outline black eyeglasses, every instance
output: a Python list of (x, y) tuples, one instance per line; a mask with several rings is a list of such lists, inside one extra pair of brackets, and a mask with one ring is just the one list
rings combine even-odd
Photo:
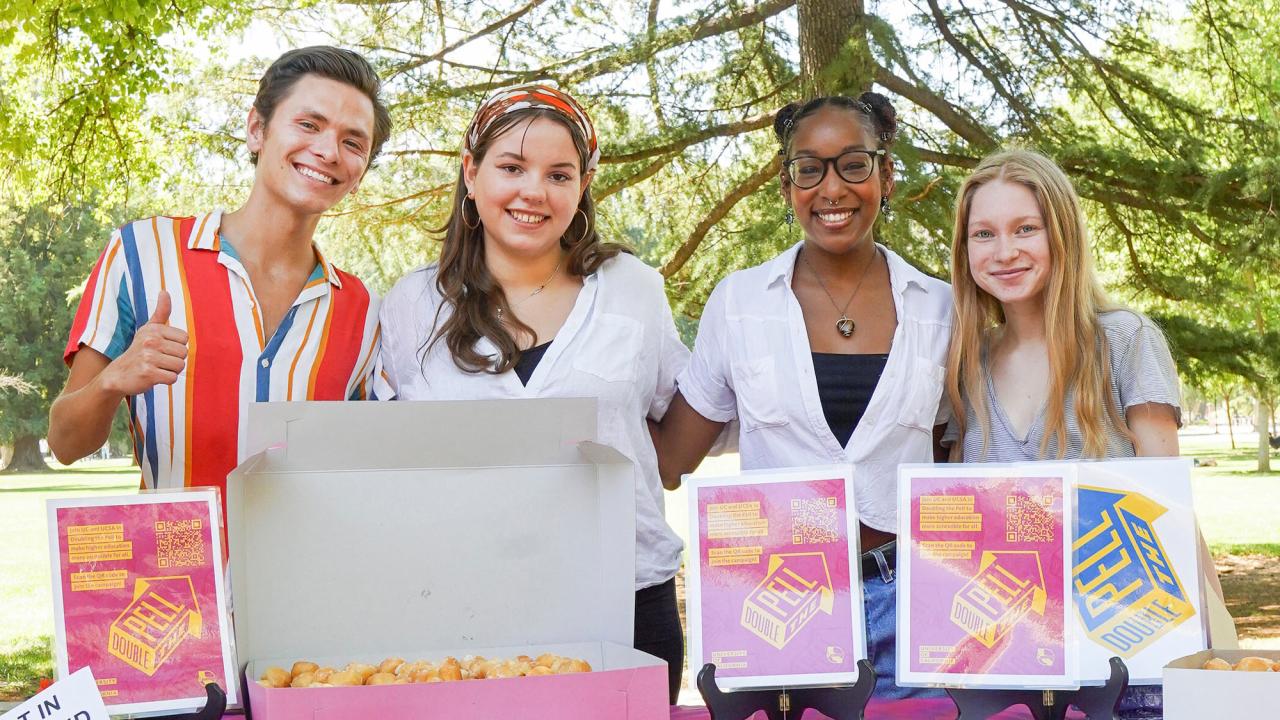
[(883, 157), (887, 152), (882, 149), (875, 150), (856, 150), (845, 152), (838, 156), (825, 158), (808, 156), (799, 156), (786, 161), (784, 165), (788, 178), (797, 188), (806, 189), (816, 187), (824, 179), (829, 165), (833, 165), (840, 178), (849, 183), (854, 184), (866, 181), (873, 172), (876, 158)]

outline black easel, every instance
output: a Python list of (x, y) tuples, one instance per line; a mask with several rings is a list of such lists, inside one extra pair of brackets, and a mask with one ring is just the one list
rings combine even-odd
[(1012, 706), (1020, 704), (1028, 706), (1035, 720), (1064, 720), (1069, 705), (1073, 705), (1086, 714), (1090, 720), (1120, 720), (1115, 711), (1124, 690), (1128, 685), (1129, 673), (1127, 667), (1119, 657), (1111, 657), (1110, 662), (1111, 675), (1105, 685), (1064, 691), (1036, 690), (994, 690), (947, 688), (948, 693), (959, 710), (958, 720), (984, 720)]
[(152, 717), (148, 720), (221, 720), (226, 710), (227, 698), (223, 689), (217, 683), (211, 682), (205, 685), (207, 699), (204, 708), (194, 713), (187, 713)]
[(782, 720), (786, 717), (800, 718), (806, 709), (813, 709), (834, 720), (863, 720), (865, 708), (875, 686), (876, 676), (870, 662), (864, 659), (857, 662), (857, 679), (854, 685), (847, 686), (789, 689), (721, 691), (716, 684), (714, 663), (707, 663), (697, 675), (697, 686), (708, 708), (711, 720), (744, 720), (762, 709), (770, 720)]

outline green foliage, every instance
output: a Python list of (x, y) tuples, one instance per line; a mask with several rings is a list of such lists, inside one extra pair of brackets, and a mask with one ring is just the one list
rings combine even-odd
[(7, 207), (0, 209), (0, 365), (20, 370), (23, 380), (32, 387), (32, 392), (0, 392), (0, 443), (8, 443), (19, 437), (43, 437), (47, 429), (49, 405), (67, 379), (62, 356), (71, 325), (74, 306), (69, 306), (68, 297), (82, 284), (109, 232), (85, 207)]
[[(277, 50), (238, 47), (249, 19), (296, 44), (329, 41), (363, 50), (383, 75), (396, 129), (386, 153), (360, 190), (321, 225), (322, 246), (330, 257), (383, 292), (404, 272), (435, 257), (437, 230), (448, 214), (456, 177), (459, 136), (481, 96), (501, 85), (534, 80), (556, 82), (587, 103), (602, 135), (603, 160), (594, 182), (602, 233), (635, 246), (642, 259), (667, 271), (670, 299), (688, 337), (714, 284), (728, 273), (766, 260), (798, 239), (783, 223), (777, 181), (759, 177), (776, 152), (770, 115), (808, 86), (797, 61), (801, 44), (820, 28), (803, 26), (793, 0), (696, 1), (538, 0), (517, 3), (302, 0), (270, 5), (253, 0), (126, 0), (23, 0), (0, 12), (0, 97), (13, 112), (0, 114), (0, 151), (35, 160), (19, 162), (8, 195), (27, 205), (50, 189), (128, 203), (116, 222), (155, 212), (187, 213), (241, 202), (252, 180), (241, 137), (253, 84)], [(825, 83), (851, 92), (869, 86), (890, 96), (899, 112), (893, 221), (879, 224), (876, 237), (931, 274), (948, 276), (954, 195), (968, 170), (986, 153), (1011, 143), (1036, 148), (1061, 163), (1084, 196), (1100, 268), (1119, 299), (1161, 317), (1183, 372), (1197, 384), (1230, 376), (1269, 386), (1280, 371), (1267, 342), (1278, 322), (1280, 160), (1280, 68), (1274, 61), (1279, 0), (1224, 0), (1176, 5), (1128, 0), (1111, 3), (923, 0), (912, 4), (868, 3), (828, 62)], [(811, 0), (812, 17), (831, 17), (836, 8), (848, 0)]]

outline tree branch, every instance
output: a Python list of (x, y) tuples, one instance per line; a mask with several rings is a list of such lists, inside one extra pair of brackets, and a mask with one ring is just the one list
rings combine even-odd
[(772, 178), (777, 176), (781, 165), (781, 156), (775, 155), (771, 160), (746, 179), (712, 208), (709, 214), (703, 218), (673, 256), (659, 271), (666, 278), (670, 278), (682, 268), (696, 250), (710, 229), (721, 220), (742, 200), (754, 192)]
[(635, 174), (622, 178), (603, 188), (597, 193), (593, 193), (594, 198), (599, 201), (621, 190), (648, 179), (670, 163), (676, 157), (676, 153), (660, 156)]
[(458, 48), (488, 35), (518, 20), (547, 0), (530, 0), (526, 4), (507, 15), (492, 22), (472, 34), (443, 47), (439, 51), (428, 56), (418, 56), (414, 59), (389, 72), (387, 78), (394, 77), (431, 62), (438, 61), (450, 52)]
[(638, 161), (660, 155), (675, 153), (714, 137), (733, 136), (771, 126), (775, 112), (770, 112), (741, 120), (698, 129), (690, 134), (678, 137), (660, 145), (602, 156), (601, 163), (621, 163)]
[(658, 32), (651, 42), (647, 37), (629, 45), (617, 48), (596, 60), (561, 71), (566, 64), (562, 62), (484, 82), (452, 88), (448, 94), (458, 96), (484, 93), (512, 84), (548, 79), (554, 79), (565, 85), (570, 85), (635, 64), (654, 54), (753, 25), (781, 13), (794, 5), (795, 0), (763, 0), (753, 6), (706, 23), (676, 23), (674, 27)]
[(920, 87), (898, 77), (885, 67), (877, 65), (875, 69), (875, 82), (926, 110), (942, 121), (945, 125), (977, 150), (985, 152), (995, 148), (998, 144), (985, 129), (965, 111), (953, 105), (943, 97), (926, 88)]

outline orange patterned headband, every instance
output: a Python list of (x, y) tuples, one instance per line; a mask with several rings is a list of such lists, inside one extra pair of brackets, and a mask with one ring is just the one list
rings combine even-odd
[(471, 152), (479, 140), (480, 136), (499, 118), (513, 111), (529, 108), (553, 110), (566, 117), (582, 131), (587, 143), (589, 155), (585, 172), (593, 171), (599, 162), (600, 154), (596, 132), (590, 117), (577, 101), (567, 94), (546, 85), (533, 84), (500, 89), (487, 98), (477, 109), (464, 138), (464, 150)]

